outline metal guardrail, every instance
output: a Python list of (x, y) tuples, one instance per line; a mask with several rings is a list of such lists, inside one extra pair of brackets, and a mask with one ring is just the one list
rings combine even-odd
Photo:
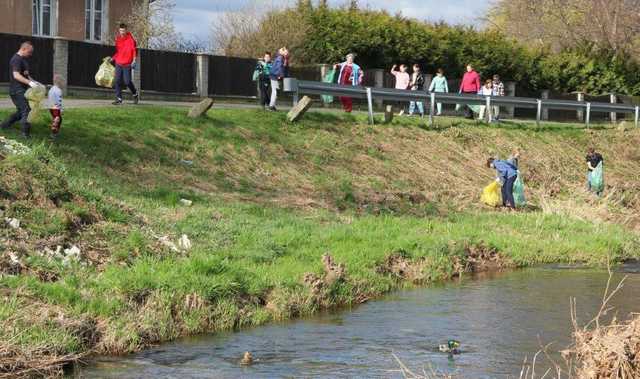
[(543, 109), (585, 111), (585, 124), (589, 126), (592, 112), (619, 113), (634, 114), (635, 126), (638, 127), (640, 123), (640, 106), (594, 102), (586, 102), (567, 100), (539, 99), (520, 97), (471, 95), (467, 94), (443, 93), (401, 90), (397, 89), (350, 86), (329, 83), (309, 81), (300, 81), (294, 78), (287, 78), (284, 87), (285, 91), (294, 93), (294, 104), (298, 101), (299, 94), (337, 96), (366, 99), (368, 103), (369, 120), (373, 125), (373, 100), (404, 101), (408, 102), (413, 101), (427, 102), (430, 106), (429, 123), (433, 124), (436, 103), (468, 105), (486, 105), (490, 121), (492, 120), (491, 107), (496, 106), (519, 108), (537, 109), (536, 124), (540, 125)]

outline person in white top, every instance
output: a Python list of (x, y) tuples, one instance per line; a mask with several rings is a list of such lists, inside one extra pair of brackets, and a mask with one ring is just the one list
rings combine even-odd
[[(492, 79), (487, 79), (484, 86), (482, 86), (478, 94), (484, 96), (492, 96), (493, 94), (493, 83)], [(481, 105), (480, 108), (479, 115), (479, 119), (480, 121), (484, 121), (486, 108), (486, 105)], [(491, 112), (491, 110), (488, 111)]]
[(53, 80), (54, 84), (49, 91), (48, 94), (49, 109), (52, 116), (51, 133), (51, 139), (56, 139), (60, 131), (61, 126), (62, 122), (63, 104), (63, 95), (62, 88), (64, 85), (64, 79), (62, 76), (55, 74)]

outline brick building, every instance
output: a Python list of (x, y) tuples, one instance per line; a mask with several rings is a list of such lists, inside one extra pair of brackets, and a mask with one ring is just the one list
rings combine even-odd
[(143, 1), (148, 2), (153, 2), (153, 0), (0, 0), (2, 4), (0, 11), (0, 33), (6, 33), (47, 37), (59, 37), (72, 40), (85, 41), (99, 43), (107, 43), (113, 38), (118, 24), (126, 15), (130, 14), (135, 4)]

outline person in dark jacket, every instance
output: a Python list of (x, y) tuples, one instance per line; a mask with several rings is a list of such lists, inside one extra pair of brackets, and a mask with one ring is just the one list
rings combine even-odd
[(289, 54), (287, 49), (283, 47), (284, 48), (279, 49), (278, 55), (277, 55), (271, 68), (270, 75), (271, 95), (270, 99), (269, 108), (272, 111), (276, 111), (277, 97), (277, 92), (280, 87), (280, 82), (286, 75), (286, 65), (288, 61), (288, 56)]
[[(418, 64), (413, 64), (413, 72), (411, 78), (410, 87), (412, 91), (424, 91), (425, 83), (425, 78)], [(425, 116), (424, 115), (424, 106), (423, 102), (419, 102), (411, 101), (409, 108), (409, 114), (411, 117), (414, 113), (417, 104), (417, 107), (421, 117)]]
[(271, 56), (271, 52), (265, 52), (263, 60), (259, 61), (255, 69), (258, 73), (258, 84), (260, 92), (260, 102), (263, 109), (266, 109), (270, 104), (271, 95), (270, 94), (270, 75), (272, 67)]
[(497, 160), (493, 158), (489, 158), (486, 164), (488, 168), (492, 168), (496, 170), (498, 178), (495, 180), (502, 182), (502, 187), (501, 189), (503, 202), (503, 206), (513, 209), (515, 209), (515, 202), (513, 194), (513, 189), (517, 176), (518, 169), (512, 162), (514, 161), (502, 160)]
[(30, 76), (29, 65), (27, 59), (32, 56), (34, 49), (31, 42), (23, 42), (18, 52), (12, 56), (8, 64), (10, 85), (9, 86), (9, 94), (12, 101), (16, 108), (16, 112), (14, 113), (0, 125), (0, 129), (6, 129), (15, 123), (19, 121), (21, 125), (21, 130), (23, 138), (30, 138), (31, 125), (28, 121), (28, 117), (31, 110), (29, 103), (25, 97), (26, 89), (37, 87), (38, 83)]
[(112, 103), (115, 105), (122, 105), (122, 84), (129, 88), (133, 96), (134, 104), (138, 104), (139, 100), (139, 94), (132, 80), (132, 70), (136, 68), (137, 48), (137, 43), (132, 34), (127, 31), (127, 25), (123, 23), (119, 25), (118, 33), (115, 39), (116, 52), (110, 61), (115, 62), (115, 88), (116, 100)]

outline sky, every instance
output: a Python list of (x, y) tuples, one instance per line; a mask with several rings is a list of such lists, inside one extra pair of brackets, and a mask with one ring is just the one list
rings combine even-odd
[[(377, 0), (360, 0), (361, 6), (367, 6), (373, 9), (384, 9), (393, 15), (400, 10), (404, 16), (431, 21), (438, 21), (442, 20), (457, 24), (475, 24), (490, 5), (491, 0)], [(174, 20), (177, 31), (188, 37), (194, 36), (200, 39), (208, 39), (210, 32), (210, 26), (222, 12), (237, 11), (248, 5), (257, 1), (268, 6), (275, 4), (286, 4), (287, 0), (274, 1), (270, 0), (175, 0), (176, 6), (174, 16)], [(329, 4), (336, 5), (344, 4), (347, 0), (330, 0)]]

